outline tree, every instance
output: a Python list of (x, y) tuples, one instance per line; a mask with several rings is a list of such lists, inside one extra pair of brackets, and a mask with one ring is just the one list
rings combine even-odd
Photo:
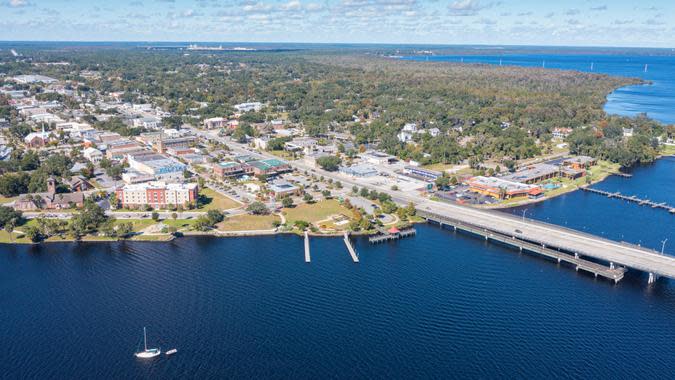
[(31, 241), (31, 242), (35, 243), (39, 242), (43, 240), (43, 236), (42, 233), (38, 227), (32, 226), (26, 226), (24, 229), (25, 234)]
[(171, 214), (171, 218), (175, 221), (177, 219), (178, 215), (178, 214), (174, 212), (174, 213)]
[(302, 220), (297, 220), (294, 222), (294, 226), (300, 230), (303, 231), (309, 227), (310, 225), (310, 223), (306, 221)]
[(303, 200), (308, 203), (313, 203), (313, 199), (314, 199), (312, 195), (308, 193), (305, 193), (303, 197)]
[(23, 221), (23, 219), (21, 211), (17, 211), (10, 207), (4, 206), (0, 206), (0, 228), (4, 227), (8, 223), (12, 222), (14, 227), (15, 227)]
[(224, 215), (221, 211), (212, 209), (207, 211), (207, 215), (206, 216), (209, 222), (212, 226), (223, 221), (224, 219)]
[(155, 211), (153, 211), (151, 215), (152, 220), (156, 222), (158, 222), (160, 217), (159, 213)]
[(252, 202), (247, 208), (247, 211), (255, 215), (265, 215), (269, 214), (269, 210), (265, 204), (259, 201), (254, 201), (256, 202)]
[(330, 171), (337, 171), (342, 161), (340, 157), (336, 156), (323, 156), (316, 159), (316, 163), (322, 168), (325, 170)]
[(4, 228), (5, 230), (8, 234), (11, 242), (13, 242), (13, 236), (12, 234), (16, 226), (16, 219), (13, 218), (5, 223)]
[(293, 199), (289, 196), (287, 196), (282, 199), (282, 206), (285, 208), (289, 208), (293, 207)]

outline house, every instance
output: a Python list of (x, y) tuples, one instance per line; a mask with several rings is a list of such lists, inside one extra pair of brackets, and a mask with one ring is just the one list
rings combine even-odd
[(414, 134), (418, 132), (417, 125), (416, 123), (406, 123), (403, 127), (401, 131), (397, 136), (397, 137), (401, 142), (406, 143), (412, 141), (413, 137)]
[(161, 120), (155, 117), (143, 117), (141, 118), (133, 119), (133, 126), (137, 128), (153, 129), (157, 129), (162, 126), (161, 121)]
[(622, 128), (623, 137), (632, 137), (634, 134), (634, 129), (632, 128)]
[(594, 165), (598, 162), (595, 158), (587, 156), (576, 156), (564, 160), (562, 165), (568, 166), (574, 169), (581, 170)]
[(254, 146), (258, 149), (265, 150), (267, 149), (268, 144), (270, 140), (268, 137), (263, 137), (265, 136), (261, 137), (258, 137), (253, 139)]
[(569, 136), (571, 134), (573, 130), (570, 128), (554, 128), (552, 132), (552, 134), (553, 138), (563, 140)]
[(103, 157), (103, 153), (99, 150), (95, 148), (91, 147), (89, 147), (83, 150), (83, 156), (90, 161), (95, 164), (100, 163)]

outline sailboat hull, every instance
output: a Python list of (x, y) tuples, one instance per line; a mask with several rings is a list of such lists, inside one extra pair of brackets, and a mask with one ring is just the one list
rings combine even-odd
[(161, 355), (161, 350), (157, 349), (152, 349), (144, 351), (140, 352), (134, 354), (138, 358), (144, 359), (148, 359), (156, 357), (160, 355)]

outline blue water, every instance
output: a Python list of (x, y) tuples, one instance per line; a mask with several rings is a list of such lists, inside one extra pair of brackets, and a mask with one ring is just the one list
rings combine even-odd
[[(293, 236), (250, 238), (184, 238), (168, 243), (49, 244), (40, 246), (1, 246), (0, 255), (0, 378), (64, 379), (69, 378), (492, 378), (512, 376), (519, 378), (675, 378), (675, 281), (663, 280), (649, 287), (644, 274), (632, 271), (617, 285), (531, 255), (429, 225), (418, 225), (418, 236), (390, 244), (370, 245), (363, 239), (355, 240), (361, 263), (353, 264), (340, 238), (312, 238), (312, 264), (303, 263), (303, 239)], [(666, 236), (675, 245), (674, 215), (586, 193), (576, 192), (528, 208), (527, 216), (583, 229), (655, 247)], [(635, 169), (633, 179), (613, 178), (597, 186), (656, 197), (673, 203), (674, 159)], [(176, 355), (147, 362), (138, 361), (132, 355), (140, 341), (142, 326), (148, 326), (150, 344), (180, 350)]]
[[(645, 79), (651, 84), (627, 86), (618, 89), (609, 95), (605, 107), (605, 112), (626, 116), (634, 116), (640, 113), (646, 113), (652, 118), (666, 124), (675, 124), (675, 56), (656, 56), (645, 54), (632, 54), (628, 55), (610, 54), (600, 55), (580, 54), (506, 54), (502, 55), (429, 56), (420, 56), (406, 57), (405, 59), (417, 60), (442, 61), (472, 63), (482, 63), (498, 65), (501, 59), (503, 65), (534, 67), (542, 67), (554, 69), (574, 70)], [(648, 65), (647, 72), (643, 70)]]

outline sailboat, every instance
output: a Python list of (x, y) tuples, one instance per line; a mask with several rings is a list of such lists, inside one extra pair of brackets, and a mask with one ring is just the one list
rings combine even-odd
[(161, 349), (159, 348), (152, 348), (148, 349), (147, 344), (147, 338), (146, 329), (144, 326), (143, 330), (144, 342), (144, 350), (139, 352), (136, 352), (135, 355), (138, 358), (146, 359), (153, 358), (160, 355), (161, 353)]

